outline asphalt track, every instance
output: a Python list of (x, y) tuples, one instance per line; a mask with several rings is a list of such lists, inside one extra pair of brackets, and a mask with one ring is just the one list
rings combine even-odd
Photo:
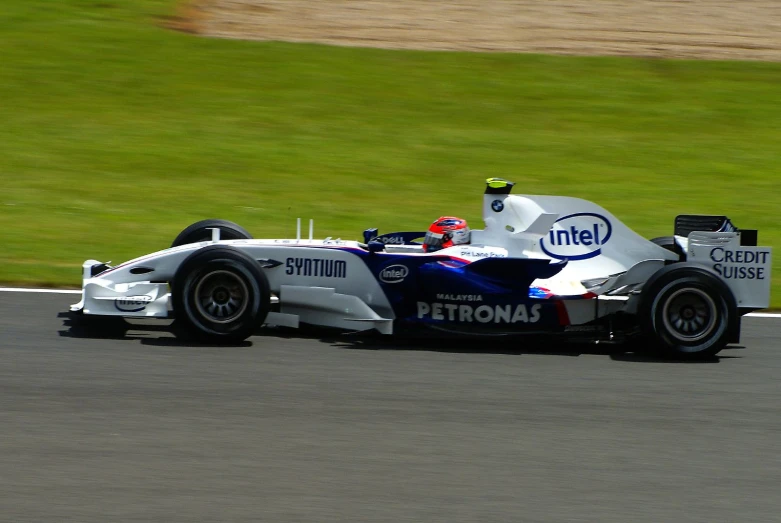
[(273, 332), (238, 347), (186, 346), (163, 332), (142, 325), (88, 336), (56, 316), (77, 296), (0, 292), (0, 521), (17, 522), (251, 522), (672, 522), (781, 521), (781, 347), (778, 342), (779, 318), (747, 318), (742, 346), (723, 351), (720, 357), (704, 363), (668, 363), (610, 348), (587, 346), (528, 347), (491, 344), (443, 346), (313, 336), (301, 338)]

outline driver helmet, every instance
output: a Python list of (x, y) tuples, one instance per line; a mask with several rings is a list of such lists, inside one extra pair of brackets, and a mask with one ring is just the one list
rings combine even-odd
[(471, 237), (471, 233), (466, 220), (457, 217), (443, 216), (434, 221), (427, 231), (425, 235), (423, 246), (425, 252), (429, 252), (454, 246), (454, 245), (469, 244)]

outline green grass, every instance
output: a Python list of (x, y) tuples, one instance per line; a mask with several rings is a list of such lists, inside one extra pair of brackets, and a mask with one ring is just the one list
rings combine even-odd
[[(260, 237), (294, 236), (296, 217), (316, 219), (316, 235), (358, 239), (363, 228), (377, 225), (381, 230), (420, 229), (441, 214), (460, 214), (479, 228), (483, 180), (492, 175), (517, 181), (516, 192), (573, 195), (597, 201), (647, 237), (670, 234), (676, 213), (727, 213), (740, 226), (760, 229), (760, 244), (781, 245), (778, 209), (781, 199), (781, 64), (392, 51), (201, 38), (164, 29), (162, 18), (174, 12), (173, 0), (6, 0), (0, 10), (0, 180), (0, 282), (78, 286), (79, 265), (86, 257), (118, 262), (165, 246), (189, 223), (209, 216), (235, 220)], [(781, 307), (781, 262), (775, 263), (773, 304)]]

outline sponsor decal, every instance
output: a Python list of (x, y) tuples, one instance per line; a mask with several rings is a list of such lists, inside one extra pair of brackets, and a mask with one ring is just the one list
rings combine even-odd
[(152, 300), (151, 296), (143, 295), (136, 296), (132, 296), (117, 298), (115, 299), (114, 304), (116, 309), (122, 312), (138, 312), (143, 311)]
[(496, 199), (491, 203), (491, 207), (494, 212), (500, 212), (504, 209), (504, 205), (502, 201), (503, 200)]
[(285, 271), (287, 275), (335, 278), (346, 278), (346, 262), (342, 260), (337, 260), (317, 258), (303, 258), (291, 257), (286, 259), (285, 266)]
[(540, 240), (540, 246), (544, 253), (553, 258), (562, 260), (566, 259), (574, 261), (588, 259), (601, 255), (601, 247), (609, 241), (612, 234), (612, 227), (608, 219), (600, 214), (583, 212), (560, 217), (548, 234)]
[(725, 279), (764, 279), (767, 277), (766, 266), (770, 255), (770, 251), (747, 250), (731, 250), (720, 247), (716, 247), (711, 250), (710, 255), (711, 260), (715, 263), (712, 269)]
[(471, 302), (475, 301), (482, 302), (484, 297), (481, 295), (475, 295), (471, 294), (467, 295), (457, 294), (437, 294), (436, 297), (438, 300), (459, 301), (465, 301)]
[(445, 303), (433, 302), (435, 303), (417, 302), (417, 318), (466, 323), (505, 323), (509, 324), (522, 323), (535, 323), (539, 321), (542, 305), (538, 304), (528, 306), (524, 304), (510, 305), (486, 305), (474, 306), (465, 304)]
[(261, 267), (266, 268), (268, 269), (277, 267), (283, 264), (278, 260), (263, 258), (256, 259), (261, 266)]
[(402, 282), (409, 274), (408, 266), (397, 264), (386, 267), (379, 273), (379, 278), (383, 283), (393, 284)]
[(535, 287), (531, 286), (533, 287), (529, 287), (529, 292), (528, 294), (529, 298), (545, 299), (549, 298), (554, 294), (550, 290), (545, 288), (539, 287)]
[(388, 237), (379, 237), (375, 239), (387, 245), (404, 245), (405, 243), (404, 238), (399, 236), (392, 236)]
[(460, 252), (460, 256), (464, 256), (482, 258), (503, 258), (507, 257), (506, 253), (473, 249), (462, 249)]

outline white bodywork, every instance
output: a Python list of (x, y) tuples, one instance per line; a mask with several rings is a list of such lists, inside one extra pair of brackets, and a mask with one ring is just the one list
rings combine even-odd
[[(92, 277), (90, 271), (96, 260), (84, 262), (83, 299), (70, 309), (88, 314), (134, 317), (168, 317), (170, 294), (168, 285), (180, 265), (190, 254), (207, 245), (217, 244), (235, 246), (258, 260), (271, 260), (285, 264), (284, 269), (266, 271), (272, 292), (279, 301), (280, 311), (268, 314), (267, 323), (297, 327), (300, 322), (359, 330), (375, 329), (391, 334), (394, 312), (376, 277), (362, 260), (351, 251), (366, 251), (366, 246), (355, 241), (313, 240), (310, 225), (310, 239), (220, 240), (216, 234), (211, 242), (202, 242), (164, 250), (132, 260)], [(631, 311), (631, 297), (647, 279), (667, 263), (679, 260), (677, 255), (637, 235), (605, 209), (589, 201), (568, 197), (498, 194), (485, 194), (483, 206), (484, 230), (472, 230), (472, 243), (435, 252), (437, 256), (447, 255), (469, 262), (492, 257), (537, 258), (568, 262), (566, 267), (552, 278), (533, 282), (559, 296), (580, 296), (584, 299), (564, 300), (571, 324), (578, 325), (621, 310)], [(740, 232), (716, 233), (694, 232), (687, 238), (678, 238), (691, 260), (723, 274), (740, 307), (761, 308), (769, 306), (771, 249), (767, 247), (740, 247)], [(388, 245), (385, 250), (412, 256), (432, 256), (413, 245)], [(309, 265), (300, 260), (323, 260)]]
[(697, 231), (689, 234), (686, 242), (687, 260), (709, 267), (721, 276), (732, 292), (739, 307), (756, 309), (769, 307), (772, 260), (772, 249), (768, 247), (758, 247), (740, 246), (740, 232), (701, 232)]
[[(173, 279), (177, 269), (190, 254), (208, 245), (216, 244), (237, 247), (256, 259), (281, 261), (285, 266), (280, 270), (266, 271), (271, 291), (276, 295), (281, 307), (279, 313), (271, 313), (268, 321), (278, 325), (297, 326), (299, 321), (315, 324), (362, 330), (375, 328), (381, 332), (390, 332), (390, 323), (394, 317), (392, 308), (377, 281), (360, 258), (340, 248), (361, 249), (359, 242), (335, 240), (232, 240), (201, 242), (164, 250), (126, 262), (95, 277), (90, 277), (90, 270), (96, 260), (89, 260), (83, 264), (84, 277), (82, 301), (72, 307), (72, 311), (80, 310), (87, 314), (133, 317), (168, 317), (170, 294), (167, 283)], [(140, 267), (152, 270), (139, 274), (132, 273)]]
[(509, 256), (522, 257), (568, 259), (567, 267), (556, 277), (563, 280), (581, 281), (625, 272), (638, 263), (648, 260), (658, 260), (662, 266), (665, 260), (678, 260), (675, 254), (650, 242), (627, 227), (605, 209), (589, 201), (571, 197), (520, 195), (499, 195), (485, 194), (482, 214), (487, 227), (473, 236), (473, 243), (504, 246), (508, 251)]

